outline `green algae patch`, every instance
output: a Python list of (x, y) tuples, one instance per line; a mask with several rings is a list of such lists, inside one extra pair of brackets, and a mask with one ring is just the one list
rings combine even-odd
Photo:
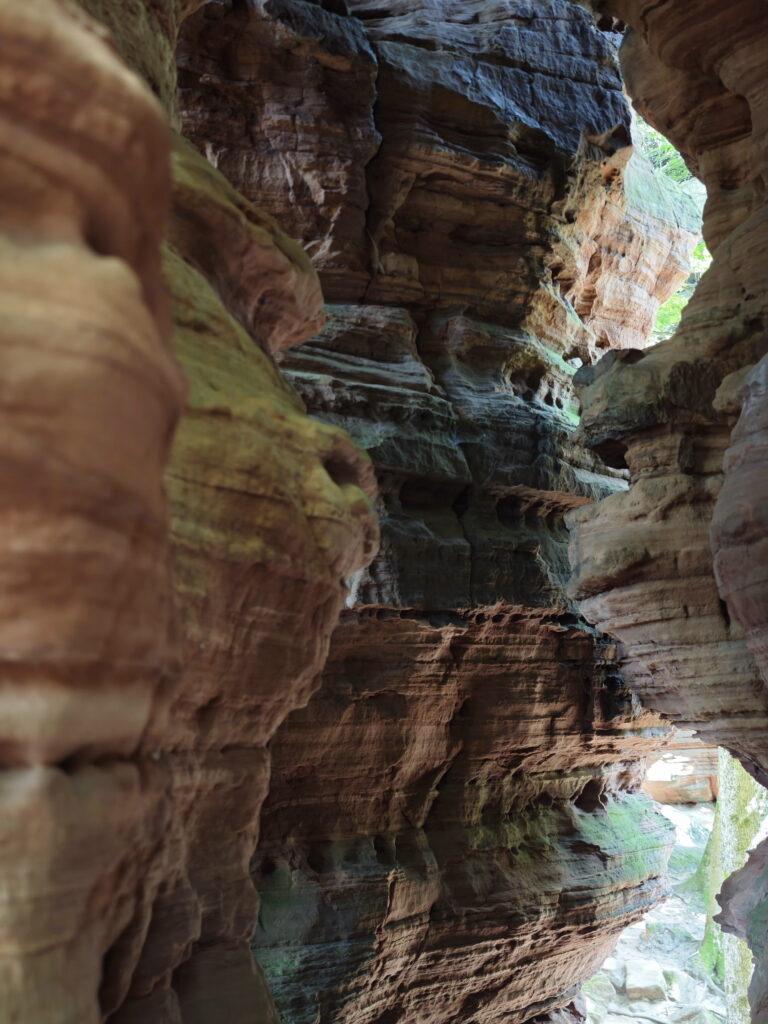
[(674, 841), (674, 829), (670, 822), (656, 810), (653, 801), (639, 794), (631, 794), (619, 799), (609, 798), (602, 810), (589, 814), (579, 813), (579, 830), (586, 839), (600, 849), (606, 860), (606, 872), (612, 871), (612, 863), (637, 884), (646, 878), (654, 876), (659, 877), (665, 875)]

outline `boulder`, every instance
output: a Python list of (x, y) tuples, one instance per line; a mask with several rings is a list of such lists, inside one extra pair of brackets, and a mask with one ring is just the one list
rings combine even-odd
[(625, 988), (627, 996), (630, 1000), (638, 1001), (658, 1002), (666, 999), (667, 991), (667, 983), (661, 967), (657, 962), (640, 958), (627, 963)]

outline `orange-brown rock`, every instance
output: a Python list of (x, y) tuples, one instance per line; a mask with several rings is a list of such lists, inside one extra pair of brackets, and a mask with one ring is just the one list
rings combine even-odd
[[(189, 379), (189, 406), (180, 424), (167, 477), (172, 516), (173, 557), (184, 677), (173, 696), (170, 719), (158, 741), (168, 753), (177, 817), (173, 842), (179, 852), (170, 886), (153, 918), (127, 1003), (115, 1021), (145, 1020), (174, 968), (170, 999), (177, 1001), (182, 1022), (206, 1020), (209, 1013), (271, 1013), (268, 996), (247, 948), (258, 910), (248, 866), (257, 842), (260, 808), (269, 786), (268, 742), (289, 710), (305, 702), (315, 686), (344, 596), (346, 578), (372, 556), (376, 534), (366, 493), (374, 487), (370, 469), (342, 431), (309, 420), (297, 395), (285, 383), (263, 347), (278, 347), (310, 328), (318, 313), (312, 271), (301, 250), (240, 196), (192, 148), (177, 142), (174, 155), (175, 198), (166, 268), (173, 289), (176, 351)], [(248, 297), (264, 301), (265, 316), (253, 316)]]
[[(714, 0), (656, 5), (644, 0), (611, 0), (599, 6), (630, 24), (622, 59), (628, 89), (638, 109), (677, 145), (709, 190), (703, 230), (714, 260), (687, 308), (677, 335), (650, 351), (612, 355), (581, 375), (585, 435), (591, 446), (618, 465), (625, 460), (631, 475), (631, 490), (571, 515), (576, 589), (586, 616), (622, 640), (624, 670), (649, 705), (696, 729), (705, 741), (727, 746), (761, 782), (768, 782), (768, 699), (765, 688), (765, 518), (761, 506), (766, 287), (762, 255), (766, 247), (765, 164), (766, 78), (763, 59), (768, 40), (768, 13), (761, 3), (742, 0), (724, 7)], [(760, 958), (753, 995), (754, 1012), (763, 1013), (766, 968), (760, 931), (766, 910), (758, 892), (751, 908), (753, 927), (740, 926)], [(730, 900), (740, 883), (729, 886)]]
[(588, 632), (561, 623), (561, 614), (499, 605), (470, 613), (427, 615), (417, 610), (346, 612), (336, 633), (321, 688), (305, 709), (293, 713), (272, 743), (273, 780), (265, 809), (256, 876), (262, 899), (254, 948), (269, 977), (283, 1021), (446, 1022), (520, 1020), (565, 1001), (610, 952), (621, 930), (663, 895), (669, 827), (636, 792), (643, 774), (638, 760), (660, 732), (658, 721), (633, 705), (615, 677), (611, 655)]
[(339, 291), (361, 299), (367, 285), (370, 242), (365, 230), (368, 201), (365, 167), (375, 155), (381, 140), (373, 117), (377, 60), (360, 23), (352, 18), (340, 18), (316, 4), (292, 0), (272, 0), (268, 3), (238, 4), (209, 4), (184, 26), (179, 51), (179, 82), (183, 132), (247, 197), (268, 208), (286, 230), (303, 241), (321, 277), (326, 298), (333, 300)]
[[(722, 483), (721, 463), (733, 420), (735, 394), (745, 369), (760, 355), (763, 342), (761, 295), (748, 254), (764, 234), (756, 163), (748, 155), (761, 145), (745, 104), (755, 89), (751, 61), (721, 54), (726, 34), (722, 30), (707, 46), (699, 35), (682, 43), (671, 31), (668, 14), (640, 23), (642, 4), (614, 4), (620, 16), (642, 29), (631, 34), (623, 46), (626, 78), (637, 105), (677, 142), (710, 189), (703, 227), (715, 259), (686, 310), (677, 336), (650, 351), (607, 356), (596, 368), (580, 371), (584, 405), (583, 430), (591, 445), (617, 464), (626, 461), (632, 477), (631, 491), (573, 515), (577, 592), (587, 615), (624, 641), (628, 669), (652, 705), (736, 750), (757, 772), (762, 770), (767, 704), (761, 680), (745, 644), (742, 622), (729, 614), (714, 582), (709, 532), (713, 509)], [(737, 33), (728, 42), (735, 55), (761, 26), (759, 18), (747, 39)], [(700, 53), (703, 71), (688, 70), (682, 53)]]
[[(287, 1024), (483, 1024), (531, 1018), (567, 1003), (625, 926), (662, 895), (668, 828), (638, 791), (642, 759), (665, 731), (625, 688), (611, 642), (585, 624), (568, 598), (563, 512), (623, 488), (623, 471), (605, 466), (574, 434), (573, 369), (602, 348), (643, 345), (656, 307), (682, 278), (693, 237), (685, 200), (660, 191), (632, 155), (614, 42), (583, 7), (566, 1), (399, 0), (384, 9), (374, 1), (33, 0), (12, 11), (0, 0), (0, 123), (6, 404), (5, 651), (1, 866), (10, 896), (3, 922), (0, 980), (10, 1021), (134, 1024), (263, 1021)], [(370, 506), (374, 471), (342, 427), (375, 461), (384, 538), (380, 557)], [(177, 430), (163, 481), (183, 390), (169, 346), (172, 313), (174, 350), (187, 378), (187, 405)], [(275, 366), (273, 356), (313, 335), (315, 339)], [(619, 301), (618, 282), (630, 276), (631, 296)], [(324, 329), (320, 280), (331, 303)]]
[[(373, 554), (376, 532), (370, 513), (371, 469), (341, 431), (309, 420), (298, 397), (281, 377), (268, 353), (304, 339), (323, 319), (317, 275), (300, 247), (234, 189), (191, 146), (175, 143), (173, 216), (169, 130), (161, 106), (115, 53), (118, 49), (167, 100), (177, 22), (192, 6), (87, 4), (113, 31), (113, 37), (71, 2), (32, 0), (23, 10), (0, 4), (3, 296), (5, 539), (0, 557), (8, 583), (1, 631), (5, 662), (1, 793), (4, 903), (0, 963), (2, 1019), (30, 1022), (194, 1022), (219, 1018), (275, 1020), (269, 994), (247, 947), (257, 911), (249, 869), (269, 774), (266, 744), (283, 717), (311, 693), (345, 594), (345, 578)], [(185, 389), (170, 350), (173, 312), (175, 350), (185, 369), (189, 396), (167, 479), (172, 512), (173, 560), (163, 474)], [(169, 241), (161, 274), (161, 244)]]
[(501, 0), (413, 0), (384, 7), (361, 0), (343, 4), (272, 0), (268, 3), (208, 4), (184, 24), (179, 52), (182, 120), (185, 134), (248, 196), (259, 200), (305, 244), (318, 269), (328, 302), (405, 306), (415, 313), (453, 306), (469, 317), (516, 327), (526, 322), (568, 358), (601, 347), (645, 343), (657, 308), (684, 278), (697, 220), (689, 200), (635, 159), (624, 173), (631, 152), (628, 120), (610, 37), (595, 29), (590, 16), (566, 0), (508, 3)]
[[(308, 246), (330, 301), (325, 328), (313, 341), (281, 357), (281, 366), (315, 415), (347, 430), (375, 461), (381, 496), (383, 550), (370, 569), (359, 575), (319, 693), (286, 720), (270, 743), (273, 768), (255, 873), (262, 906), (254, 944), (285, 1022), (521, 1020), (567, 1001), (628, 922), (662, 894), (658, 876), (667, 834), (637, 794), (642, 756), (661, 741), (661, 724), (632, 703), (619, 676), (602, 664), (600, 638), (583, 628), (564, 594), (567, 572), (562, 512), (623, 486), (622, 473), (607, 469), (573, 438), (572, 373), (601, 347), (645, 343), (656, 307), (684, 277), (694, 220), (684, 197), (665, 190), (632, 155), (612, 40), (597, 31), (588, 13), (569, 4), (473, 4), (397, 5), (280, 3), (207, 6), (185, 23), (180, 47), (182, 124), (192, 140), (245, 194), (262, 202)], [(619, 281), (633, 281), (631, 302), (619, 302)], [(617, 853), (629, 844), (638, 856), (631, 863)]]
[(179, 660), (171, 636), (172, 596), (168, 557), (168, 513), (161, 480), (184, 390), (171, 354), (168, 302), (160, 271), (160, 249), (170, 194), (167, 129), (160, 109), (147, 89), (121, 64), (95, 25), (54, 0), (32, 0), (21, 7), (0, 4), (0, 260), (2, 264), (2, 510), (0, 646), (3, 664), (0, 758), (0, 871), (4, 896), (0, 913), (0, 1002), (4, 1021), (98, 1024), (100, 986), (114, 979), (102, 974), (102, 957), (147, 915), (162, 877), (166, 779), (155, 762), (136, 758), (150, 723), (160, 720)]

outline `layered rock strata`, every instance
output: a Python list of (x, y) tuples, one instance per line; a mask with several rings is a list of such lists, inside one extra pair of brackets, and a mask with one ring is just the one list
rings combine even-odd
[(152, 722), (162, 717), (163, 693), (174, 679), (178, 663), (171, 636), (172, 596), (168, 557), (168, 513), (161, 480), (183, 395), (181, 377), (170, 353), (170, 321), (159, 252), (170, 194), (167, 130), (160, 107), (116, 58), (95, 26), (49, 0), (33, 0), (21, 9), (0, 4), (0, 92), (2, 319), (2, 601), (0, 640), (3, 661), (0, 793), (2, 899), (0, 961), (3, 1020), (93, 1024), (101, 1020), (98, 991), (116, 980), (102, 973), (102, 956), (145, 919), (164, 872), (165, 773), (153, 760), (135, 757)]
[(254, 865), (262, 902), (254, 944), (284, 1021), (439, 1022), (525, 1020), (568, 999), (609, 953), (622, 930), (665, 894), (664, 872), (671, 842), (668, 826), (636, 791), (642, 774), (636, 758), (647, 751), (658, 723), (622, 707), (627, 695), (617, 687), (610, 655), (587, 633), (561, 624), (558, 615), (499, 605), (480, 613), (429, 615), (422, 609), (347, 612), (336, 632), (321, 689), (305, 710), (294, 712), (273, 742), (273, 779), (263, 817), (260, 853)]
[[(169, 115), (115, 54), (120, 50), (167, 102), (173, 100), (175, 27), (192, 5), (87, 5), (111, 27), (113, 36), (72, 3), (34, 0), (21, 9), (0, 5), (2, 178), (5, 536), (1, 557), (7, 578), (3, 641), (6, 664), (2, 786), (4, 900), (0, 968), (3, 1020), (49, 1022), (272, 1020), (272, 1003), (247, 947), (257, 909), (248, 868), (269, 776), (266, 743), (288, 711), (307, 700), (323, 662), (350, 574), (369, 558), (375, 545), (370, 468), (342, 432), (312, 421), (267, 354), (308, 337), (323, 320), (316, 274), (303, 251), (187, 144), (174, 143), (172, 217)], [(176, 436), (167, 483), (172, 514), (172, 553), (163, 474), (185, 389), (170, 350), (172, 327), (175, 351), (187, 374), (188, 406)]]
[[(260, 809), (269, 787), (268, 743), (288, 711), (305, 703), (316, 684), (346, 590), (345, 579), (372, 556), (377, 533), (367, 496), (373, 489), (371, 470), (342, 431), (309, 420), (297, 395), (284, 383), (268, 353), (301, 338), (318, 322), (318, 290), (305, 255), (271, 221), (239, 196), (191, 147), (177, 141), (173, 161), (175, 191), (165, 268), (173, 291), (176, 351), (189, 380), (189, 405), (181, 420), (166, 480), (172, 515), (173, 565), (184, 678), (174, 694), (162, 741), (168, 754), (179, 826), (174, 842), (186, 852), (174, 866), (173, 891), (153, 918), (158, 934), (149, 935), (131, 988), (137, 1005), (115, 1019), (146, 1020), (145, 996), (154, 1000), (171, 967), (175, 969), (171, 990), (183, 1021), (208, 1020), (210, 1014), (272, 1013), (247, 948), (257, 911), (257, 896), (247, 870), (257, 841)], [(186, 918), (186, 946), (179, 950), (178, 914)]]
[(636, 158), (629, 169), (629, 120), (616, 66), (612, 37), (595, 30), (589, 15), (566, 0), (547, 0), (542, 4), (446, 0), (380, 5), (358, 0), (341, 5), (294, 0), (239, 3), (210, 2), (184, 25), (179, 53), (183, 132), (250, 198), (257, 197), (306, 246), (318, 270), (327, 302), (405, 307), (420, 313), (454, 307), (487, 322), (515, 325), (537, 312), (537, 334), (571, 356), (597, 348), (626, 347), (647, 341), (658, 304), (674, 292), (687, 265), (698, 213), (683, 193), (675, 195)]
[[(714, 259), (684, 314), (678, 334), (651, 351), (622, 353), (581, 374), (585, 437), (594, 449), (630, 470), (631, 490), (572, 516), (576, 594), (587, 617), (622, 640), (624, 671), (649, 705), (694, 728), (709, 742), (727, 746), (759, 781), (768, 781), (765, 615), (764, 402), (766, 331), (766, 284), (761, 255), (766, 243), (765, 166), (766, 79), (763, 59), (768, 39), (768, 15), (763, 5), (746, 0), (724, 7), (714, 2), (653, 4), (642, 0), (614, 0), (599, 6), (630, 24), (621, 56), (628, 88), (638, 109), (676, 144), (708, 189), (703, 232)], [(753, 928), (744, 924), (742, 910), (726, 911), (726, 917), (751, 943), (760, 960), (753, 989), (752, 1010), (760, 1017), (765, 1011), (765, 953), (760, 932), (766, 909), (758, 894), (736, 897), (737, 881), (726, 889), (729, 900), (752, 905)], [(740, 877), (742, 883), (759, 875), (757, 855)]]
[(563, 512), (623, 486), (623, 479), (574, 441), (573, 371), (603, 348), (644, 344), (657, 306), (684, 279), (697, 216), (684, 195), (667, 190), (629, 149), (629, 121), (614, 60), (614, 38), (597, 30), (589, 13), (572, 4), (321, 4), (275, 2), (207, 5), (185, 24), (179, 51), (183, 132), (250, 198), (259, 198), (308, 247), (328, 299), (326, 327), (313, 341), (281, 358), (281, 367), (317, 418), (348, 430), (375, 461), (383, 548), (370, 569), (355, 577), (349, 608), (334, 636), (321, 688), (304, 709), (292, 713), (271, 742), (272, 776), (254, 874), (262, 902), (254, 944), (284, 1022), (524, 1020), (564, 1002), (607, 952), (621, 929), (661, 896), (667, 830), (638, 794), (641, 758), (661, 741), (662, 725), (631, 700), (601, 638), (581, 622), (568, 601)]
[[(9, 673), (2, 784), (9, 908), (3, 917), (2, 983), (9, 1019), (84, 1022), (277, 1021), (270, 992), (247, 948), (259, 907), (250, 872), (264, 798), (263, 839), (252, 869), (263, 896), (255, 944), (285, 1021), (520, 1021), (566, 1002), (625, 925), (661, 896), (668, 834), (638, 790), (640, 761), (663, 729), (624, 689), (611, 644), (584, 624), (567, 599), (563, 512), (623, 486), (573, 435), (572, 370), (602, 348), (642, 344), (656, 306), (683, 276), (692, 236), (685, 202), (639, 186), (649, 169), (629, 161), (628, 120), (612, 45), (581, 7), (561, 0), (544, 3), (306, 3), (296, 0), (31, 1), (20, 9), (0, 5), (3, 205), (7, 417), (6, 650)], [(384, 536), (381, 556), (363, 572), (376, 547), (371, 466), (340, 425), (375, 459)], [(187, 399), (165, 475), (171, 524), (162, 479), (184, 390), (169, 349), (172, 314), (174, 350), (187, 378)], [(279, 373), (272, 356), (317, 334)], [(633, 278), (632, 302), (619, 302), (619, 279)], [(277, 225), (274, 215), (305, 244), (314, 261)], [(330, 642), (351, 579), (349, 608)], [(324, 322), (318, 275), (331, 306)], [(167, 130), (181, 125), (197, 148)]]
[[(573, 516), (576, 593), (587, 616), (622, 639), (627, 651), (626, 668), (651, 704), (738, 752), (754, 773), (763, 771), (767, 706), (762, 680), (745, 643), (744, 628), (755, 631), (747, 616), (731, 615), (727, 582), (720, 595), (713, 575), (710, 524), (722, 483), (722, 460), (739, 406), (738, 390), (750, 365), (760, 357), (764, 343), (764, 301), (755, 262), (747, 257), (762, 239), (764, 216), (759, 172), (762, 135), (750, 112), (762, 102), (749, 53), (764, 18), (726, 40), (723, 32), (670, 41), (668, 16), (643, 18), (643, 4), (618, 3), (615, 9), (638, 29), (627, 37), (623, 50), (626, 79), (637, 106), (676, 143), (709, 188), (703, 230), (714, 259), (687, 308), (676, 336), (649, 351), (612, 355), (580, 373), (584, 411), (582, 429), (589, 444), (615, 464), (629, 466), (632, 489)], [(729, 493), (736, 499), (741, 475), (723, 496), (716, 527), (715, 543), (724, 529), (740, 530), (736, 510), (727, 527)], [(725, 582), (728, 553), (717, 556)], [(685, 66), (687, 53), (698, 68)], [(743, 465), (734, 454), (728, 464)], [(725, 551), (736, 552), (735, 540)]]

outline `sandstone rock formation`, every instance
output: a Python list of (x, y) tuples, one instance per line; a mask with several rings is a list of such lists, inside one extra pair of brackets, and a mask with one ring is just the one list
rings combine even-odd
[[(173, 562), (179, 618), (183, 678), (173, 697), (161, 743), (168, 752), (179, 827), (174, 843), (188, 851), (174, 866), (173, 891), (162, 908), (172, 922), (182, 911), (187, 921), (186, 944), (172, 984), (183, 1022), (209, 1019), (209, 1014), (254, 1012), (266, 1002), (247, 947), (258, 908), (248, 868), (258, 835), (259, 811), (270, 781), (267, 744), (287, 712), (306, 701), (315, 684), (346, 591), (344, 579), (372, 556), (376, 533), (366, 494), (374, 490), (371, 471), (344, 433), (309, 420), (296, 394), (285, 384), (267, 353), (301, 338), (318, 323), (318, 291), (304, 253), (266, 217), (239, 196), (192, 148), (178, 141), (173, 158), (175, 189), (166, 266), (173, 293), (176, 351), (189, 380), (189, 404), (180, 424), (167, 477), (172, 516)], [(138, 1005), (115, 1019), (147, 1020), (143, 994), (154, 993), (179, 960), (179, 935), (157, 914), (159, 936), (149, 935), (133, 986)]]
[(655, 760), (649, 761), (642, 788), (657, 802), (667, 804), (697, 804), (715, 801), (718, 795), (718, 748), (707, 747), (693, 735), (692, 730), (675, 730), (673, 737), (665, 746), (663, 753)]
[[(375, 530), (365, 492), (373, 489), (369, 468), (342, 432), (310, 421), (266, 353), (304, 339), (322, 322), (317, 278), (305, 254), (186, 143), (174, 146), (175, 199), (172, 220), (169, 134), (161, 107), (120, 60), (97, 24), (70, 3), (34, 0), (21, 10), (0, 5), (2, 135), (6, 529), (2, 557), (6, 575), (3, 777), (2, 1019), (30, 1022), (201, 1021), (225, 1015), (267, 1020), (272, 1006), (247, 949), (257, 904), (248, 869), (268, 777), (267, 742), (287, 711), (306, 700), (323, 660), (349, 575), (373, 553)], [(123, 10), (93, 3), (113, 31), (113, 44), (155, 84), (173, 82), (174, 25), (152, 4)], [(188, 377), (188, 408), (175, 442), (168, 483), (173, 513), (173, 594), (162, 476), (183, 394), (180, 374), (170, 355), (171, 313), (166, 281), (172, 288), (176, 351)], [(168, 225), (164, 281), (160, 248)]]
[(148, 728), (162, 713), (164, 692), (175, 677), (176, 659), (171, 634), (172, 595), (168, 560), (168, 517), (161, 479), (182, 397), (181, 377), (170, 355), (170, 318), (160, 271), (160, 247), (170, 193), (167, 129), (159, 106), (113, 54), (95, 26), (49, 0), (34, 0), (20, 8), (0, 4), (0, 90), (2, 321), (3, 604), (1, 638), (3, 664), (0, 870), (3, 888), (0, 987), (4, 1021), (98, 1022), (102, 959), (147, 912), (161, 877), (165, 779), (155, 761), (135, 758)]
[[(746, 368), (760, 356), (763, 342), (762, 296), (748, 252), (762, 238), (763, 222), (758, 157), (763, 136), (751, 121), (751, 106), (759, 106), (761, 94), (749, 55), (762, 19), (736, 35), (721, 31), (692, 40), (675, 35), (666, 16), (644, 19), (642, 2), (613, 4), (620, 17), (642, 29), (629, 35), (623, 49), (626, 80), (639, 108), (675, 141), (708, 186), (704, 233), (715, 259), (684, 314), (677, 336), (649, 351), (610, 356), (581, 374), (584, 408), (582, 428), (590, 445), (617, 464), (627, 463), (632, 477), (632, 489), (592, 509), (574, 513), (577, 594), (588, 617), (621, 638), (627, 649), (626, 667), (651, 704), (707, 733), (740, 753), (756, 773), (762, 770), (766, 705), (762, 683), (744, 643), (744, 623), (730, 616), (714, 582), (709, 536), (713, 507), (722, 483), (721, 465)], [(740, 528), (723, 506), (718, 517), (718, 531)], [(701, 70), (686, 67), (686, 53), (694, 54)]]
[[(657, 5), (641, 0), (612, 0), (597, 6), (631, 25), (621, 53), (627, 86), (638, 109), (676, 144), (709, 189), (703, 231), (714, 260), (687, 308), (677, 335), (651, 351), (613, 354), (581, 375), (584, 434), (589, 444), (616, 465), (627, 464), (631, 478), (630, 491), (572, 515), (575, 592), (587, 617), (623, 641), (623, 670), (648, 704), (698, 731), (708, 743), (725, 744), (762, 783), (768, 781), (767, 713), (765, 647), (765, 520), (763, 494), (765, 339), (765, 276), (760, 255), (766, 243), (764, 54), (768, 39), (768, 13), (762, 4), (745, 0), (724, 7), (713, 0), (700, 0), (694, 14), (689, 3)], [(764, 1014), (766, 965), (759, 921), (764, 920), (765, 906), (755, 894), (752, 927), (739, 926), (761, 958), (753, 989), (753, 1011)], [(757, 857), (740, 881), (753, 877)]]
[[(586, 624), (568, 597), (564, 512), (623, 488), (623, 470), (605, 466), (576, 436), (572, 372), (603, 349), (644, 345), (655, 309), (683, 277), (693, 234), (684, 197), (667, 195), (632, 155), (613, 35), (570, 0), (402, 0), (392, 3), (285, 0), (30, 0), (21, 8), (0, 1), (4, 292), (7, 529), (0, 559), (8, 566), (2, 871), (9, 891), (0, 974), (9, 1020), (131, 1024), (268, 1021), (296, 1022), (379, 1024), (522, 1021), (567, 1003), (625, 926), (661, 897), (669, 832), (639, 791), (642, 759), (665, 730), (624, 687), (613, 643)], [(372, 467), (374, 463), (383, 541), (378, 558)]]
[(606, 956), (622, 929), (661, 897), (670, 836), (663, 820), (634, 792), (641, 776), (635, 757), (647, 750), (655, 722), (622, 709), (626, 694), (616, 691), (609, 651), (596, 650), (592, 636), (560, 624), (558, 615), (501, 606), (464, 615), (380, 608), (346, 613), (336, 633), (321, 689), (305, 709), (292, 714), (273, 742), (273, 779), (263, 817), (261, 851), (255, 868), (262, 901), (255, 945), (284, 1021), (444, 1021), (525, 1019), (566, 999)]
[(321, 5), (283, 1), (258, 4), (209, 4), (184, 25), (179, 53), (183, 132), (248, 196), (263, 201), (311, 252), (329, 302), (325, 328), (313, 341), (281, 357), (281, 367), (317, 417), (347, 429), (377, 465), (383, 533), (381, 554), (353, 584), (353, 598), (334, 637), (321, 688), (305, 709), (292, 713), (271, 742), (272, 776), (254, 872), (262, 903), (254, 944), (285, 1022), (523, 1020), (562, 1002), (608, 952), (620, 929), (662, 894), (658, 877), (668, 834), (637, 795), (640, 757), (660, 742), (661, 724), (631, 701), (602, 641), (579, 621), (566, 597), (564, 511), (624, 485), (622, 479), (572, 440), (575, 409), (570, 381), (576, 365), (606, 347), (645, 343), (657, 305), (684, 277), (695, 215), (682, 195), (670, 196), (629, 149), (629, 122), (614, 62), (613, 40), (596, 29), (589, 14), (570, 4), (439, 4), (428, 3)]

